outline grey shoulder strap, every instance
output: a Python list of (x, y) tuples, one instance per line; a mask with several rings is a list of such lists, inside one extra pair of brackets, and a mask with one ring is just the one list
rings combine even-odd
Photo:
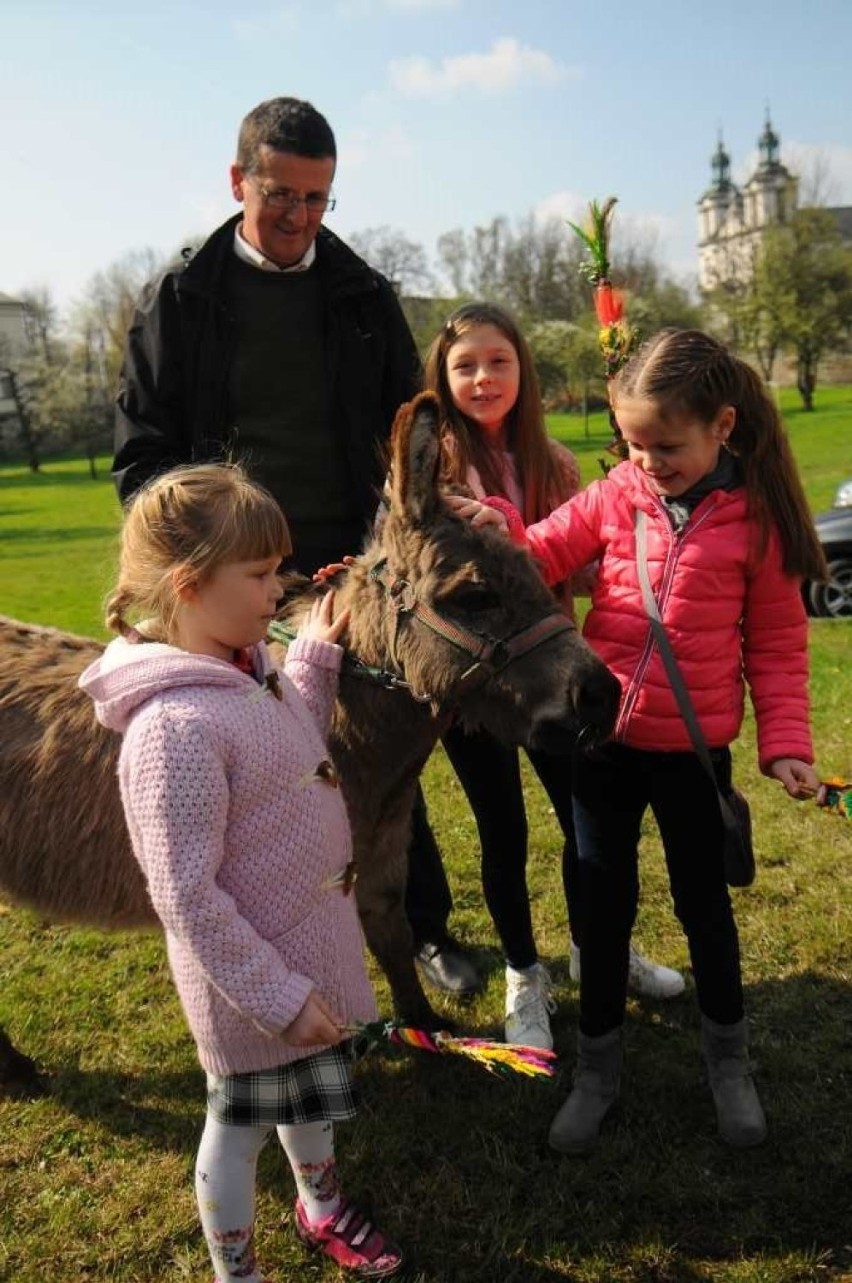
[(697, 719), (692, 701), (683, 678), (660, 615), (658, 605), (651, 588), (647, 560), (647, 514), (637, 507), (635, 514), (636, 555), (638, 575), (646, 612), (649, 618), (654, 638), (664, 664), (669, 681), (699, 760), (716, 786), (716, 779), (707, 745)]

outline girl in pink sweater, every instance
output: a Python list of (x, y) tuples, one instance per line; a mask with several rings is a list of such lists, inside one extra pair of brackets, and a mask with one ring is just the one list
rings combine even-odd
[(800, 591), (801, 577), (821, 577), (825, 566), (789, 446), (773, 402), (753, 370), (706, 334), (667, 329), (644, 345), (611, 382), (610, 396), (629, 459), (546, 518), (524, 529), (522, 517), (502, 499), (448, 501), (471, 521), (505, 524), (539, 561), (548, 583), (558, 583), (594, 558), (601, 562), (583, 634), (623, 684), (622, 705), (611, 743), (577, 757), (574, 770), (574, 815), (578, 844), (582, 966), (578, 1060), (573, 1090), (552, 1124), (549, 1142), (560, 1151), (579, 1154), (595, 1146), (602, 1120), (618, 1095), (630, 932), (637, 905), (637, 841), (644, 812), (650, 806), (660, 828), (676, 913), (687, 936), (702, 1022), (702, 1041), (722, 1139), (736, 1146), (754, 1145), (765, 1137), (765, 1121), (751, 1073), (736, 926), (723, 868), (723, 827), (717, 792), (695, 752), (651, 632), (637, 571), (636, 512), (645, 513), (650, 583), (723, 792), (730, 786), (730, 743), (740, 731), (747, 681), (756, 715), (760, 765), (795, 798), (811, 796), (817, 787), (809, 725), (807, 682), (807, 624)]
[(351, 884), (351, 838), (346, 811), (324, 740), (334, 703), (347, 611), (333, 619), (333, 593), (315, 603), (280, 672), (273, 667), (263, 639), (281, 593), (278, 566), (291, 549), (286, 522), (273, 498), (235, 466), (205, 465), (167, 472), (140, 491), (125, 516), (118, 583), (108, 606), (107, 624), (120, 634), (80, 678), (102, 723), (123, 735), (118, 778), (132, 844), (165, 932), (171, 970), (207, 1081), (207, 1116), (196, 1163), (196, 1194), (217, 1282), (261, 1283), (253, 1250), (256, 1164), (259, 1152), (274, 1128), (290, 1163), (296, 1183), (295, 1226), (299, 1237), (360, 1277), (387, 1277), (402, 1264), (399, 1250), (341, 1193), (334, 1153), (334, 1122), (355, 1116), (347, 1026), (376, 1016)]

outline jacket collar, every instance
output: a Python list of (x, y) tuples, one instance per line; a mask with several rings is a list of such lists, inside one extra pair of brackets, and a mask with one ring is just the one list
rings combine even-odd
[[(372, 293), (378, 289), (378, 276), (361, 257), (325, 226), (321, 226), (316, 239), (316, 268), (325, 288), (332, 297), (361, 293)], [(218, 290), (230, 259), (234, 253), (233, 240), (237, 226), (242, 219), (242, 213), (237, 213), (216, 229), (194, 254), (189, 246), (182, 251), (185, 265), (180, 275), (180, 288), (204, 295)]]

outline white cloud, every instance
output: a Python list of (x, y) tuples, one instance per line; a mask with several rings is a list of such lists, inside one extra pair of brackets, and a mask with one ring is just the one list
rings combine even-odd
[(293, 37), (300, 25), (299, 11), (297, 5), (278, 5), (246, 17), (234, 18), (232, 24), (235, 35), (243, 44), (254, 45), (260, 44), (264, 45), (272, 39)]
[(586, 211), (588, 201), (583, 197), (571, 191), (563, 190), (554, 193), (544, 198), (536, 204), (533, 210), (533, 216), (538, 223), (545, 223), (555, 220), (568, 220), (581, 224)]
[(555, 83), (565, 75), (565, 69), (544, 51), (521, 45), (515, 38), (505, 37), (495, 41), (488, 52), (457, 55), (444, 58), (438, 63), (419, 57), (392, 61), (389, 66), (390, 79), (394, 88), (407, 96), (422, 97), (444, 94), (469, 88), (485, 93), (495, 93), (513, 89), (523, 82)]

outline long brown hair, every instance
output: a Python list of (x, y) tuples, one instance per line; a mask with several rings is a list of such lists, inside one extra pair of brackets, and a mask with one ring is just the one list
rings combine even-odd
[(518, 397), (507, 418), (506, 446), (514, 455), (518, 479), (524, 496), (524, 519), (528, 523), (541, 519), (570, 496), (566, 481), (555, 460), (546, 431), (538, 381), (529, 347), (511, 316), (500, 307), (485, 301), (464, 304), (452, 313), (430, 347), (425, 363), (424, 388), (436, 393), (440, 401), (445, 448), (442, 453), (442, 480), (464, 483), (471, 465), (476, 468), (488, 493), (503, 494), (503, 480), (498, 458), (477, 425), (454, 405), (447, 378), (447, 360), (453, 345), (473, 328), (492, 324), (512, 344), (518, 357), (520, 372)]
[(663, 418), (686, 413), (708, 426), (725, 406), (733, 406), (737, 418), (726, 445), (741, 463), (750, 510), (758, 526), (758, 554), (765, 552), (772, 526), (777, 529), (781, 544), (783, 569), (789, 574), (810, 578), (825, 578), (826, 571), (824, 555), (817, 537), (794, 458), (778, 410), (757, 372), (711, 336), (696, 330), (665, 329), (642, 345), (610, 383), (610, 397), (617, 414), (619, 396), (653, 399)]

